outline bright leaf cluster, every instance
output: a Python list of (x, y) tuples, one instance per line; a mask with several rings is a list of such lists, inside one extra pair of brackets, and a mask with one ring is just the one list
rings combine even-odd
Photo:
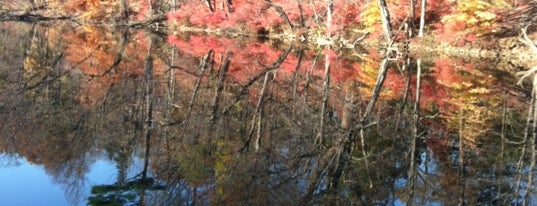
[(490, 1), (478, 0), (462, 0), (454, 3), (455, 10), (451, 14), (447, 15), (442, 18), (442, 25), (437, 32), (445, 39), (452, 42), (459, 40), (467, 40), (472, 41), (476, 36), (478, 37), (491, 32), (492, 29), (496, 26), (497, 18), (496, 12), (510, 8), (510, 5), (504, 0), (494, 0)]

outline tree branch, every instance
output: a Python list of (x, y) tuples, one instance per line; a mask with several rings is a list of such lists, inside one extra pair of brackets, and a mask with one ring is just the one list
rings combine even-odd
[(528, 24), (527, 26), (521, 29), (523, 37), (524, 38), (520, 38), (519, 36), (519, 41), (520, 41), (530, 47), (535, 54), (537, 54), (537, 47), (533, 41), (528, 37), (527, 30), (529, 26)]

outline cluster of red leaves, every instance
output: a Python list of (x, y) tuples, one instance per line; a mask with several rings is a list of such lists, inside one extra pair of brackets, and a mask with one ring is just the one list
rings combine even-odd
[[(380, 26), (380, 15), (377, 11), (367, 15), (363, 15), (364, 10), (372, 9), (370, 3), (338, 0), (334, 0), (331, 26), (326, 26), (327, 2), (274, 0), (269, 3), (262, 1), (239, 0), (233, 1), (233, 5), (228, 9), (223, 0), (217, 0), (212, 12), (203, 2), (195, 1), (185, 1), (176, 12), (168, 13), (168, 19), (173, 22), (185, 23), (200, 27), (221, 28), (225, 29), (232, 28), (254, 32), (262, 28), (270, 30), (275, 28), (276, 32), (280, 32), (279, 28), (285, 27), (286, 23), (275, 8), (280, 6), (294, 26), (298, 26), (301, 12), (304, 18), (303, 22), (307, 29), (316, 29), (333, 34), (345, 31), (350, 32), (346, 28), (359, 26), (362, 20), (367, 19), (368, 24), (363, 25), (369, 31), (373, 31), (370, 37), (374, 38), (380, 36), (381, 32)], [(446, 0), (428, 0), (425, 14), (426, 22), (431, 30), (445, 42), (461, 45), (470, 42), (474, 42), (488, 28), (482, 28), (484, 24), (480, 24), (478, 30), (464, 21), (456, 20), (441, 22), (442, 17), (457, 15), (459, 2)], [(408, 18), (410, 4), (408, 0), (387, 1), (393, 26), (398, 27)], [(415, 4), (414, 23), (416, 28), (419, 23), (421, 13), (420, 8), (421, 0), (417, 0)], [(499, 15), (507, 9), (498, 4), (486, 10)], [(525, 0), (519, 2), (518, 7), (522, 11), (527, 10)], [(377, 23), (371, 23), (373, 19), (379, 20)], [(479, 1), (475, 1), (475, 5), (479, 5)], [(498, 22), (503, 17), (498, 16)], [(482, 14), (475, 13), (474, 17)]]
[[(185, 55), (189, 55), (196, 58), (200, 58), (207, 54), (211, 49), (215, 54), (215, 61), (219, 61), (220, 57), (224, 57), (228, 53), (232, 54), (230, 61), (230, 66), (227, 74), (236, 82), (240, 84), (244, 84), (251, 80), (253, 77), (263, 72), (274, 63), (283, 52), (279, 50), (276, 50), (262, 43), (256, 42), (248, 42), (245, 46), (238, 42), (230, 39), (207, 36), (191, 36), (187, 38), (172, 35), (168, 37), (168, 42), (178, 48), (189, 48), (184, 50), (179, 51)], [(289, 55), (278, 70), (289, 71), (294, 71), (298, 59), (295, 56)], [(221, 62), (216, 62), (215, 69), (219, 67)]]
[(269, 24), (271, 20), (276, 18), (260, 19), (260, 12), (266, 8), (266, 3), (262, 2), (263, 1), (254, 2), (242, 0), (234, 1), (232, 10), (227, 10), (229, 9), (219, 7), (212, 11), (204, 4), (198, 1), (193, 1), (182, 4), (175, 12), (168, 13), (167, 16), (170, 21), (176, 21), (185, 23), (189, 23), (195, 26), (204, 26), (222, 28), (233, 28), (240, 24)]
[[(167, 14), (168, 20), (183, 23), (189, 23), (193, 26), (223, 28), (237, 28), (238, 25), (254, 31), (260, 28), (270, 28), (280, 26), (285, 23), (281, 15), (275, 8), (280, 6), (294, 26), (300, 25), (300, 12), (299, 5), (296, 1), (275, 0), (271, 2), (274, 7), (263, 1), (236, 0), (238, 1), (233, 1), (232, 10), (228, 10), (225, 6), (219, 6), (220, 4), (217, 0), (217, 7), (214, 11), (210, 11), (206, 5), (199, 2), (192, 2), (184, 3), (178, 10)], [(347, 25), (356, 22), (359, 13), (358, 4), (345, 1), (334, 1), (333, 24), (330, 28), (331, 31), (340, 31)], [(303, 22), (307, 28), (319, 27), (322, 23), (321, 21), (326, 18), (322, 14), (326, 13), (326, 5), (322, 3), (309, 2), (311, 3), (301, 2), (300, 8), (302, 8)], [(320, 20), (315, 18), (316, 14), (320, 16)]]
[[(229, 73), (237, 83), (246, 83), (254, 76), (262, 72), (272, 65), (283, 53), (283, 51), (271, 47), (263, 43), (252, 41), (245, 44), (229, 39), (207, 36), (191, 36), (184, 38), (172, 35), (168, 37), (168, 42), (178, 48), (190, 48), (185, 50), (181, 50), (182, 54), (190, 55), (197, 58), (201, 58), (211, 50), (217, 55), (224, 55), (228, 52), (232, 54), (231, 64), (229, 69)], [(297, 69), (298, 57), (296, 53), (290, 53), (280, 67), (276, 70), (279, 74), (277, 78), (284, 80), (291, 79), (295, 72), (309, 72), (314, 76), (321, 78), (325, 77), (324, 76), (325, 55), (321, 55), (315, 61), (316, 53), (311, 51), (306, 51), (300, 63), (301, 67)], [(340, 58), (338, 53), (332, 50), (324, 50), (325, 54), (328, 54), (331, 68), (330, 77), (334, 82), (342, 82), (352, 80), (358, 78), (359, 64)]]

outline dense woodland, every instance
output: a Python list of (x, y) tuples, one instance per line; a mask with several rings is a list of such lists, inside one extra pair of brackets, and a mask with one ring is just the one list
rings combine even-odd
[(481, 39), (489, 43), (491, 38), (518, 36), (523, 28), (533, 32), (537, 9), (537, 4), (531, 0), (463, 0), (459, 1), (449, 0), (396, 0), (392, 1), (378, 0), (325, 0), (321, 1), (309, 0), (286, 1), (280, 0), (271, 1), (227, 0), (207, 0), (201, 1), (185, 0), (25, 0), (3, 0), (0, 5), (0, 9), (5, 19), (14, 14), (23, 19), (32, 17), (61, 18), (70, 18), (88, 22), (112, 23), (125, 22), (160, 22), (169, 26), (169, 32), (173, 33), (186, 28), (196, 28), (251, 35), (280, 35), (297, 40), (311, 39), (313, 35), (317, 44), (332, 44), (337, 40), (347, 45), (356, 43), (364, 37), (376, 40), (384, 38), (388, 42), (395, 40), (402, 40), (425, 35), (441, 42), (460, 46)]

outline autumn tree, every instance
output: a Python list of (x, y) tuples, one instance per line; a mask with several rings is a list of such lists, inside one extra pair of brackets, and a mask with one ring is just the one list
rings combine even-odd
[(446, 41), (461, 44), (463, 44), (467, 41), (474, 41), (476, 38), (492, 32), (498, 25), (497, 23), (499, 19), (498, 12), (511, 8), (511, 6), (506, 0), (484, 1), (481, 0), (477, 1), (462, 0), (451, 3), (452, 10), (450, 14), (443, 16), (441, 22), (441, 26), (439, 23), (437, 32), (440, 37)]

